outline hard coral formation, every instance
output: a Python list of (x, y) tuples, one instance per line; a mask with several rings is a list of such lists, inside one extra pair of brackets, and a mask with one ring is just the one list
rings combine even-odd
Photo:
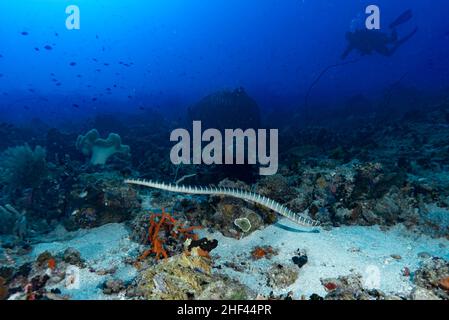
[(114, 172), (104, 172), (100, 173), (86, 173), (79, 175), (78, 180), (72, 187), (65, 206), (68, 216), (64, 222), (65, 227), (70, 230), (97, 227), (109, 223), (115, 223), (133, 219), (133, 213), (141, 207), (140, 199), (134, 189), (122, 183), (122, 177)]
[(257, 129), (260, 125), (260, 112), (256, 102), (251, 97), (250, 98), (242, 87), (231, 91), (226, 90), (212, 94), (204, 98), (196, 104), (189, 108), (189, 117), (191, 121), (199, 119), (206, 128), (215, 128), (221, 130), (232, 128), (238, 128), (245, 129), (252, 128)]
[(449, 276), (449, 262), (441, 258), (434, 257), (423, 262), (421, 267), (414, 273), (414, 281), (417, 286), (424, 289), (431, 291), (434, 296), (440, 299), (449, 300), (449, 288), (448, 284)]
[(93, 165), (105, 165), (108, 159), (113, 155), (118, 153), (125, 155), (129, 155), (130, 149), (128, 145), (122, 145), (121, 138), (118, 134), (110, 133), (107, 139), (101, 139), (97, 129), (93, 129), (84, 135), (79, 135), (76, 142), (76, 148), (80, 151), (86, 156), (90, 156), (90, 163)]
[(6, 280), (4, 278), (0, 277), (0, 300), (5, 300), (8, 296), (9, 295), (8, 288), (6, 284)]
[[(269, 223), (270, 220), (274, 221), (276, 218), (276, 213), (272, 212), (261, 206), (257, 206), (236, 198), (216, 196), (210, 199), (211, 208), (215, 208), (216, 213), (207, 219), (214, 228), (222, 232), (226, 236), (237, 238), (241, 236), (247, 236), (264, 225)], [(228, 179), (223, 179), (218, 185), (218, 187), (225, 188), (233, 188), (245, 190), (250, 190), (250, 187), (242, 181), (232, 181)], [(236, 230), (234, 222), (238, 219), (243, 219), (245, 218), (248, 220), (251, 226), (250, 230), (242, 233), (243, 230), (239, 228)]]
[(299, 275), (298, 268), (289, 265), (275, 264), (268, 270), (267, 280), (267, 284), (271, 287), (277, 289), (284, 289), (295, 283)]
[(145, 299), (168, 300), (189, 300), (212, 299), (222, 299), (241, 300), (254, 298), (255, 294), (246, 287), (235, 280), (212, 273), (212, 262), (210, 258), (201, 256), (197, 254), (196, 250), (193, 250), (191, 254), (182, 253), (165, 260), (154, 266), (142, 271), (138, 281), (138, 290)]
[(9, 148), (0, 155), (0, 182), (11, 190), (19, 189), (32, 188), (38, 187), (46, 176), (47, 172), (46, 151), (45, 149), (37, 145), (33, 151), (28, 144), (24, 144), (26, 145)]
[(209, 258), (198, 256), (188, 255), (183, 253), (160, 263), (154, 267), (149, 268), (143, 272), (139, 284), (139, 288), (143, 295), (147, 299), (180, 300), (186, 300), (200, 295), (204, 289), (205, 284), (210, 283), (212, 279), (211, 270), (212, 266)]
[(321, 279), (321, 282), (327, 292), (325, 300), (394, 300), (401, 299), (401, 297), (395, 296), (388, 296), (379, 290), (375, 289), (368, 289), (364, 287), (362, 281), (362, 275), (355, 273), (347, 276), (341, 276), (337, 278), (333, 278)]
[(27, 220), (25, 212), (20, 212), (13, 207), (9, 204), (2, 206), (0, 204), (0, 221), (2, 222), (0, 226), (0, 234), (12, 234), (17, 236), (20, 238), (24, 238), (27, 232)]
[(276, 174), (276, 175), (264, 177), (257, 184), (257, 191), (261, 194), (281, 203), (286, 203), (291, 200), (295, 197), (295, 193), (290, 180), (280, 174)]
[[(35, 259), (14, 267), (7, 280), (3, 284), (10, 294), (9, 299), (14, 300), (65, 300), (70, 298), (61, 294), (60, 288), (67, 288), (73, 284), (73, 275), (70, 270), (74, 270), (75, 266), (79, 268), (85, 268), (84, 261), (81, 257), (80, 253), (73, 248), (69, 248), (65, 252), (55, 254), (49, 251), (43, 251)], [(67, 259), (67, 255), (78, 258), (72, 259)], [(0, 294), (1, 292), (1, 284), (0, 286)]]

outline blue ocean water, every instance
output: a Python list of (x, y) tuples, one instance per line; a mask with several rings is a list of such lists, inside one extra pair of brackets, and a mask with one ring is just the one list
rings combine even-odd
[[(365, 8), (372, 3), (365, 1), (313, 1), (287, 0), (282, 2), (268, 1), (199, 1), (122, 1), (116, 0), (104, 1), (2, 0), (0, 4), (1, 80), (2, 100), (2, 117), (22, 121), (37, 115), (55, 121), (60, 118), (77, 117), (105, 110), (138, 111), (138, 107), (143, 105), (169, 112), (193, 103), (213, 91), (242, 86), (265, 108), (286, 108), (297, 105), (318, 73), (327, 66), (337, 63), (346, 46), (345, 33), (358, 24), (364, 24)], [(407, 1), (380, 1), (374, 3), (381, 8), (381, 28), (388, 31), (388, 24), (408, 8), (414, 11), (413, 19), (398, 29), (403, 36), (417, 26), (420, 32), (391, 58), (373, 55), (365, 58), (357, 64), (335, 69), (321, 80), (314, 93), (316, 97), (326, 97), (326, 101), (357, 93), (378, 94), (407, 72), (407, 83), (423, 90), (434, 91), (443, 88), (448, 81), (448, 67), (446, 61), (448, 50), (447, 2), (443, 0), (428, 2), (419, 0)], [(81, 30), (67, 30), (65, 8), (72, 4), (78, 5), (81, 12)], [(120, 61), (131, 64), (128, 68), (121, 65)], [(52, 46), (52, 50), (44, 50), (46, 44)], [(80, 108), (74, 111), (72, 104), (78, 104)], [(42, 101), (43, 96), (50, 101)], [(99, 98), (94, 103), (92, 97)], [(109, 95), (106, 88), (112, 89)]]
[(0, 0), (0, 255), (0, 300), (7, 299), (298, 299), (410, 299), (449, 299), (449, 59), (448, 0), (372, 0), (125, 0)]

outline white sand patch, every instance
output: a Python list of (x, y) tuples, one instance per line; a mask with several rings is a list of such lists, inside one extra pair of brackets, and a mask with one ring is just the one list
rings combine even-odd
[[(422, 260), (417, 253), (426, 252), (433, 256), (439, 256), (449, 260), (449, 241), (445, 239), (435, 239), (412, 233), (399, 226), (385, 232), (376, 227), (342, 227), (318, 233), (295, 232), (282, 229), (277, 225), (272, 225), (263, 230), (256, 231), (248, 237), (240, 240), (224, 237), (220, 232), (208, 233), (202, 230), (200, 235), (219, 240), (219, 245), (212, 253), (215, 265), (221, 265), (222, 269), (215, 272), (225, 273), (245, 284), (257, 292), (266, 295), (272, 290), (276, 295), (293, 291), (295, 299), (303, 295), (307, 297), (314, 293), (324, 296), (325, 292), (319, 278), (337, 277), (355, 272), (362, 274), (368, 287), (377, 287), (387, 293), (409, 293), (414, 286), (408, 277), (403, 276), (401, 270), (406, 266), (412, 271), (416, 270)], [(70, 239), (37, 244), (28, 258), (34, 259), (41, 253), (47, 250), (54, 254), (62, 252), (69, 246), (79, 250), (88, 267), (79, 271), (79, 286), (75, 288), (66, 288), (62, 285), (56, 285), (64, 294), (69, 294), (72, 299), (110, 299), (119, 297), (103, 295), (101, 287), (105, 280), (112, 277), (128, 281), (136, 276), (136, 270), (131, 266), (123, 262), (125, 258), (135, 256), (139, 245), (130, 240), (128, 231), (123, 224), (110, 224), (94, 229), (84, 230), (74, 233)], [(308, 263), (299, 270), (299, 278), (291, 287), (275, 290), (267, 285), (267, 272), (272, 265), (279, 263), (293, 265), (292, 258), (298, 249), (305, 249), (308, 256)], [(250, 258), (250, 253), (254, 246), (270, 245), (280, 252), (270, 260), (264, 259), (255, 261)], [(89, 271), (89, 266), (98, 270), (116, 267), (117, 271), (113, 276), (109, 275), (102, 276)], [(242, 262), (246, 263), (242, 272), (224, 266), (224, 262), (233, 262), (238, 265)], [(283, 219), (280, 224), (296, 229), (296, 225)], [(392, 254), (399, 255), (403, 258), (399, 260), (391, 258)]]
[[(385, 232), (376, 227), (347, 227), (335, 228), (329, 231), (322, 230), (318, 233), (300, 233), (285, 230), (276, 225), (272, 225), (263, 230), (256, 231), (248, 237), (240, 240), (225, 237), (219, 233), (209, 233), (201, 231), (202, 236), (218, 239), (219, 243), (218, 247), (212, 252), (217, 259), (215, 263), (222, 266), (223, 270), (217, 270), (237, 279), (259, 293), (266, 294), (273, 290), (275, 294), (286, 293), (292, 289), (296, 298), (313, 294), (326, 295), (319, 278), (336, 277), (356, 272), (361, 274), (367, 287), (378, 288), (387, 293), (409, 293), (413, 287), (409, 278), (402, 275), (402, 268), (407, 267), (412, 271), (418, 268), (419, 264), (422, 260), (418, 257), (418, 253), (423, 252), (449, 259), (449, 242), (445, 239), (434, 239), (412, 233), (399, 226)], [(299, 278), (291, 287), (281, 290), (274, 290), (267, 285), (266, 277), (267, 271), (273, 263), (293, 264), (292, 259), (297, 249), (305, 249), (308, 256), (308, 263), (300, 269)], [(270, 260), (264, 259), (254, 261), (249, 258), (253, 246), (269, 245), (279, 250), (279, 254)], [(226, 261), (240, 264), (243, 260), (247, 264), (243, 272), (236, 271), (223, 265)], [(287, 220), (281, 220), (280, 224), (293, 228), (297, 227)], [(400, 260), (392, 259), (391, 254), (402, 256)]]
[[(41, 252), (48, 251), (54, 255), (62, 252), (69, 247), (73, 247), (81, 253), (81, 257), (85, 260), (88, 267), (79, 270), (79, 283), (71, 287), (67, 288), (63, 285), (57, 287), (65, 294), (70, 295), (72, 299), (110, 299), (114, 296), (107, 296), (102, 293), (101, 285), (111, 277), (128, 281), (135, 277), (137, 271), (131, 266), (123, 262), (125, 258), (132, 256), (133, 252), (140, 247), (129, 238), (129, 232), (123, 224), (109, 224), (97, 228), (79, 231), (72, 239), (38, 244), (34, 247), (31, 256), (34, 260)], [(114, 275), (99, 275), (88, 270), (92, 268), (100, 270), (118, 268)]]

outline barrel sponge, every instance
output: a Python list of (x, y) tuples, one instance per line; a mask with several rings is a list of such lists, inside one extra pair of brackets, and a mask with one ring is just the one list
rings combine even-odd
[(114, 154), (119, 153), (126, 155), (129, 155), (130, 147), (126, 145), (122, 145), (120, 136), (114, 133), (110, 133), (107, 139), (101, 139), (99, 134), (96, 129), (92, 129), (84, 135), (79, 135), (76, 142), (76, 148), (82, 152), (85, 156), (91, 156), (90, 163), (94, 165), (103, 165), (107, 162), (108, 158)]

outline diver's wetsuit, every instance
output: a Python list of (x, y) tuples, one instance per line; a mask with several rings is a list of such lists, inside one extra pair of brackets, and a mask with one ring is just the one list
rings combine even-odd
[(347, 48), (340, 58), (345, 59), (352, 50), (358, 50), (361, 55), (367, 55), (376, 52), (385, 56), (392, 56), (398, 48), (412, 37), (418, 30), (416, 27), (410, 34), (399, 40), (395, 27), (407, 21), (411, 18), (411, 12), (406, 11), (407, 15), (403, 14), (396, 21), (389, 26), (392, 27), (392, 31), (390, 35), (386, 33), (376, 30), (361, 29), (354, 32), (349, 32), (346, 34), (346, 38), (349, 43)]
[(412, 37), (418, 30), (416, 27), (410, 34), (398, 41), (397, 32), (394, 30), (391, 35), (375, 30), (364, 29), (353, 32), (349, 32), (345, 35), (349, 43), (348, 47), (342, 55), (342, 59), (346, 58), (352, 50), (358, 50), (361, 55), (367, 55), (376, 52), (385, 56), (392, 56), (398, 48)]

